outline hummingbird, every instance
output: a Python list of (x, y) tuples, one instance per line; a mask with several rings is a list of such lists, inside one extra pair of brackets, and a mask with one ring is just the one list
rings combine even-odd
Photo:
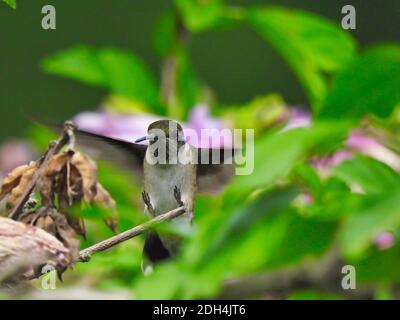
[[(173, 120), (159, 120), (150, 124), (146, 135), (138, 139), (134, 143), (84, 131), (77, 129), (75, 136), (77, 145), (83, 147), (85, 151), (95, 157), (115, 163), (135, 174), (143, 183), (144, 188), (142, 196), (145, 205), (144, 212), (152, 217), (165, 213), (181, 206), (185, 207), (185, 213), (172, 221), (173, 225), (188, 227), (192, 226), (194, 215), (194, 201), (196, 193), (218, 193), (229, 182), (233, 175), (234, 169), (231, 161), (225, 161), (234, 156), (234, 149), (219, 149), (197, 148), (187, 142), (181, 125)], [(145, 259), (149, 261), (150, 265), (175, 256), (180, 248), (181, 240), (178, 236), (166, 235), (160, 235), (153, 231), (149, 231), (146, 236), (143, 252)], [(140, 144), (144, 141), (148, 141), (148, 145)]]

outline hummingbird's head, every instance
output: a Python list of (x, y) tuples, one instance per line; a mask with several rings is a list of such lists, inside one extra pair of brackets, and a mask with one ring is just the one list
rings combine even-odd
[(150, 124), (148, 128), (148, 134), (145, 136), (136, 140), (135, 143), (140, 142), (145, 140), (149, 140), (149, 146), (146, 153), (146, 158), (150, 163), (169, 164), (176, 163), (180, 150), (186, 150), (181, 148), (182, 147), (186, 146), (183, 130), (181, 126), (178, 122), (171, 120), (160, 120)]
[(149, 125), (147, 135), (143, 137), (136, 140), (136, 143), (146, 140), (151, 144), (158, 142), (163, 142), (163, 141), (175, 143), (179, 146), (183, 145), (185, 143), (184, 134), (182, 127), (179, 123), (173, 120), (159, 120), (154, 122)]

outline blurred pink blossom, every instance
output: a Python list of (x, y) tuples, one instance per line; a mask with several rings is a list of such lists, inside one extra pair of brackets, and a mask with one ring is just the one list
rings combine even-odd
[(340, 165), (343, 161), (351, 159), (353, 157), (353, 153), (352, 152), (348, 150), (343, 149), (336, 151), (336, 152), (329, 156), (318, 157), (314, 157), (311, 159), (311, 163), (314, 167), (321, 175), (322, 177), (326, 177), (330, 175), (331, 173), (331, 169), (336, 166)]
[(393, 246), (395, 242), (395, 237), (392, 232), (388, 232), (384, 231), (386, 232), (381, 232), (376, 235), (374, 241), (378, 249), (383, 250), (387, 249)]
[[(128, 141), (132, 142), (141, 137), (146, 133), (149, 125), (153, 122), (162, 119), (163, 117), (151, 114), (125, 114), (117, 113), (102, 109), (103, 110), (92, 112), (84, 112), (77, 115), (72, 119), (77, 126), (82, 129), (90, 132)], [(185, 123), (181, 123), (186, 134), (186, 140), (196, 147), (213, 147), (215, 148), (232, 145), (232, 131), (219, 119), (211, 116), (207, 105), (203, 104), (199, 104), (194, 107), (189, 115), (189, 121)], [(228, 129), (228, 134), (224, 135), (221, 139), (201, 139), (201, 131), (205, 129), (215, 129), (219, 130)], [(209, 130), (210, 136), (218, 135), (219, 131)], [(197, 137), (200, 139), (195, 139)]]
[(303, 194), (303, 200), (305, 204), (312, 204), (314, 201), (313, 196), (311, 194), (307, 193), (305, 194)]
[[(187, 139), (193, 146), (206, 148), (207, 147), (219, 148), (232, 146), (233, 144), (232, 130), (221, 120), (217, 118), (213, 118), (210, 114), (210, 111), (207, 105), (203, 104), (199, 104), (194, 107), (189, 115), (188, 122), (183, 124), (183, 128), (186, 133)], [(200, 140), (202, 130), (210, 135), (211, 139), (206, 140), (207, 136)], [(195, 139), (197, 134), (199, 139)], [(221, 133), (221, 136), (218, 134)]]
[(37, 154), (33, 147), (28, 143), (22, 140), (10, 140), (0, 145), (0, 178), (4, 177), (8, 173), (13, 169), (18, 166), (29, 163), (31, 161), (37, 159)]
[(400, 158), (398, 154), (387, 148), (382, 144), (374, 138), (365, 134), (361, 133), (360, 131), (354, 130), (349, 135), (347, 139), (346, 144), (351, 150), (357, 151), (361, 153), (369, 156), (386, 164), (396, 170), (400, 172)]
[(373, 137), (361, 132), (357, 129), (350, 132), (345, 142), (345, 148), (339, 150), (329, 156), (315, 157), (311, 159), (311, 163), (323, 177), (329, 176), (331, 172), (331, 168), (339, 165), (344, 161), (352, 158), (354, 153), (361, 153), (377, 160), (391, 167), (396, 171), (400, 171), (400, 156), (393, 151), (389, 149)]
[(290, 107), (286, 112), (285, 116), (284, 116), (287, 122), (281, 132), (290, 130), (295, 128), (306, 127), (310, 127), (312, 123), (312, 120), (310, 112), (300, 107)]

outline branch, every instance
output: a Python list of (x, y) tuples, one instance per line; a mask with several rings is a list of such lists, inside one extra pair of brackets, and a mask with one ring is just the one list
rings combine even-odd
[(73, 139), (73, 131), (75, 130), (75, 126), (71, 122), (67, 121), (64, 125), (64, 128), (60, 136), (57, 141), (50, 142), (47, 150), (44, 155), (39, 161), (39, 166), (34, 175), (32, 179), (29, 183), (20, 200), (18, 203), (13, 209), (9, 215), (9, 218), (17, 220), (22, 211), (25, 204), (28, 200), (44, 170), (45, 170), (49, 162), (53, 157), (56, 154), (66, 145)]
[(99, 252), (101, 252), (141, 234), (152, 227), (164, 221), (172, 219), (177, 217), (185, 213), (185, 208), (182, 206), (161, 215), (159, 215), (153, 219), (145, 223), (123, 232), (100, 242), (81, 251), (80, 252), (78, 262), (88, 262), (90, 259), (92, 254)]

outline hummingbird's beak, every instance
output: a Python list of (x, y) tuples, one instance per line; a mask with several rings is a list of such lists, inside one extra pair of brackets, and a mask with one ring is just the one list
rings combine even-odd
[(147, 140), (153, 140), (155, 136), (154, 134), (150, 134), (148, 135), (147, 135), (143, 137), (139, 138), (135, 140), (135, 143), (137, 143)]

